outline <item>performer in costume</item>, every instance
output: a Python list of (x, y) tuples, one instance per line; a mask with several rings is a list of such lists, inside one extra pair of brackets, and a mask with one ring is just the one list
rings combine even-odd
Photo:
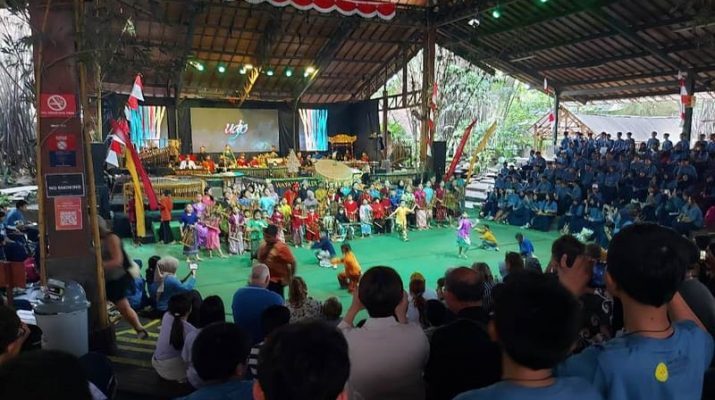
[(207, 207), (203, 201), (203, 197), (199, 194), (196, 195), (197, 200), (193, 205), (193, 209), (199, 222), (195, 223), (195, 228), (197, 232), (197, 246), (200, 248), (205, 246), (208, 232), (205, 226), (202, 222), (203, 220), (204, 214), (206, 214)]
[(403, 200), (399, 206), (389, 217), (395, 217), (395, 221), (397, 228), (401, 235), (402, 241), (408, 241), (408, 234), (407, 215), (414, 213), (414, 208), (408, 208)]
[(167, 190), (163, 190), (161, 198), (159, 202), (161, 224), (159, 233), (160, 241), (165, 244), (174, 244), (174, 239), (173, 234), (171, 230), (170, 224), (171, 220), (171, 214), (173, 207), (173, 202), (171, 196), (171, 191)]
[(323, 233), (319, 240), (314, 243), (311, 247), (311, 249), (316, 250), (315, 255), (319, 262), (319, 267), (329, 268), (333, 266), (331, 260), (335, 257), (336, 253), (328, 232), (323, 232)]
[(320, 217), (315, 211), (315, 207), (309, 207), (308, 210), (305, 221), (306, 232), (305, 237), (307, 241), (312, 242), (319, 240), (320, 236)]
[(233, 207), (232, 212), (228, 219), (229, 227), (229, 233), (228, 237), (229, 247), (229, 253), (235, 255), (241, 255), (245, 252), (244, 245), (243, 231), (245, 223), (243, 215), (238, 207)]
[(293, 243), (295, 247), (301, 247), (303, 243), (302, 239), (304, 226), (306, 217), (303, 215), (303, 211), (302, 206), (300, 202), (296, 202), (295, 206), (293, 208), (291, 219), (292, 235)]
[[(405, 188), (404, 192), (401, 197), (401, 201), (405, 201), (405, 206), (413, 210), (413, 212), (416, 208), (416, 201), (413, 189), (410, 183)], [(408, 224), (406, 225), (409, 227), (416, 227), (416, 218), (415, 213), (410, 213), (407, 217)]]
[(435, 191), (435, 219), (438, 224), (442, 225), (447, 223), (447, 209), (445, 205), (445, 195), (444, 182), (441, 182)]
[(187, 262), (191, 262), (192, 257), (197, 261), (202, 260), (198, 255), (198, 231), (195, 229), (198, 222), (198, 218), (192, 205), (188, 203), (185, 208), (185, 211), (180, 218), (181, 228), (182, 233), (183, 253), (187, 258)]
[(373, 202), (371, 206), (372, 215), (373, 219), (373, 225), (377, 233), (386, 233), (385, 224), (385, 216), (386, 212), (384, 207), (380, 199), (376, 198)]
[(250, 242), (251, 260), (257, 259), (257, 253), (260, 247), (263, 231), (268, 225), (266, 221), (263, 218), (261, 210), (255, 210), (253, 213), (253, 218), (246, 222), (246, 230), (250, 238)]
[(220, 241), (220, 227), (221, 216), (216, 212), (212, 210), (208, 215), (205, 215), (205, 225), (207, 230), (206, 243), (205, 247), (208, 252), (209, 258), (213, 258), (213, 251), (217, 251), (217, 252), (221, 258), (226, 258), (227, 256), (223, 254)]
[[(273, 212), (270, 219), (270, 223), (276, 226), (279, 229), (276, 236), (279, 242), (285, 243), (285, 239), (284, 230), (285, 220), (283, 212), (280, 209), (280, 207), (276, 207)], [(285, 202), (285, 199), (281, 199), (281, 202)]]
[(359, 206), (358, 203), (353, 200), (353, 196), (349, 194), (346, 198), (346, 201), (344, 202), (344, 206), (348, 219), (352, 222), (357, 221), (357, 214)]
[(417, 189), (414, 193), (415, 202), (417, 207), (416, 210), (416, 225), (419, 230), (424, 230), (428, 229), (427, 212), (427, 208), (426, 195), (423, 189), (423, 185), (421, 183)]
[(362, 237), (370, 236), (372, 233), (372, 219), (373, 217), (372, 212), (372, 208), (370, 205), (369, 200), (363, 199), (359, 210), (359, 214), (361, 227), (361, 231)]
[(341, 288), (347, 288), (351, 294), (356, 288), (361, 276), (361, 268), (357, 258), (353, 252), (349, 243), (343, 243), (341, 246), (341, 250), (343, 257), (339, 259), (333, 259), (332, 263), (337, 270), (337, 264), (344, 264), (345, 271), (338, 274), (337, 278)]
[(466, 254), (468, 250), (471, 245), (471, 240), (470, 236), (472, 228), (472, 224), (468, 217), (468, 213), (464, 212), (459, 220), (459, 223), (457, 231), (458, 258), (467, 258)]

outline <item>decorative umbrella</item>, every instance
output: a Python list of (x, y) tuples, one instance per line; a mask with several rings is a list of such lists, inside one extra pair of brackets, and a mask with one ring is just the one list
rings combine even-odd
[(336, 181), (351, 181), (355, 172), (355, 171), (344, 163), (329, 159), (322, 159), (315, 162), (315, 169), (316, 173), (326, 179)]

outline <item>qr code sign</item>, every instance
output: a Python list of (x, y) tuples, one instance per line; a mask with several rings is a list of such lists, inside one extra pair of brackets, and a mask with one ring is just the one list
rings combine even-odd
[(60, 225), (63, 226), (77, 226), (78, 223), (77, 214), (75, 211), (61, 211), (60, 214)]

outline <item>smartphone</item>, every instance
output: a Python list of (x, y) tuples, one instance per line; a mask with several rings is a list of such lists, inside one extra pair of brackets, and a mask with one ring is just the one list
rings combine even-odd
[(594, 264), (593, 268), (591, 281), (589, 283), (589, 287), (594, 288), (606, 288), (605, 278), (606, 268), (606, 262), (598, 261)]
[(706, 250), (701, 250), (700, 253), (700, 259), (701, 261), (705, 261), (707, 257), (707, 254)]
[(192, 271), (194, 271), (198, 269), (198, 264), (196, 263), (189, 263), (189, 269)]

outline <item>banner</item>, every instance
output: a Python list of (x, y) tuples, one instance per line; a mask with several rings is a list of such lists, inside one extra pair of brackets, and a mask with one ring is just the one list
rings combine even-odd
[(443, 181), (447, 181), (452, 176), (461, 157), (464, 149), (464, 147), (469, 139), (473, 127), (477, 121), (476, 117), (466, 128), (459, 144), (446, 174), (443, 179)]

